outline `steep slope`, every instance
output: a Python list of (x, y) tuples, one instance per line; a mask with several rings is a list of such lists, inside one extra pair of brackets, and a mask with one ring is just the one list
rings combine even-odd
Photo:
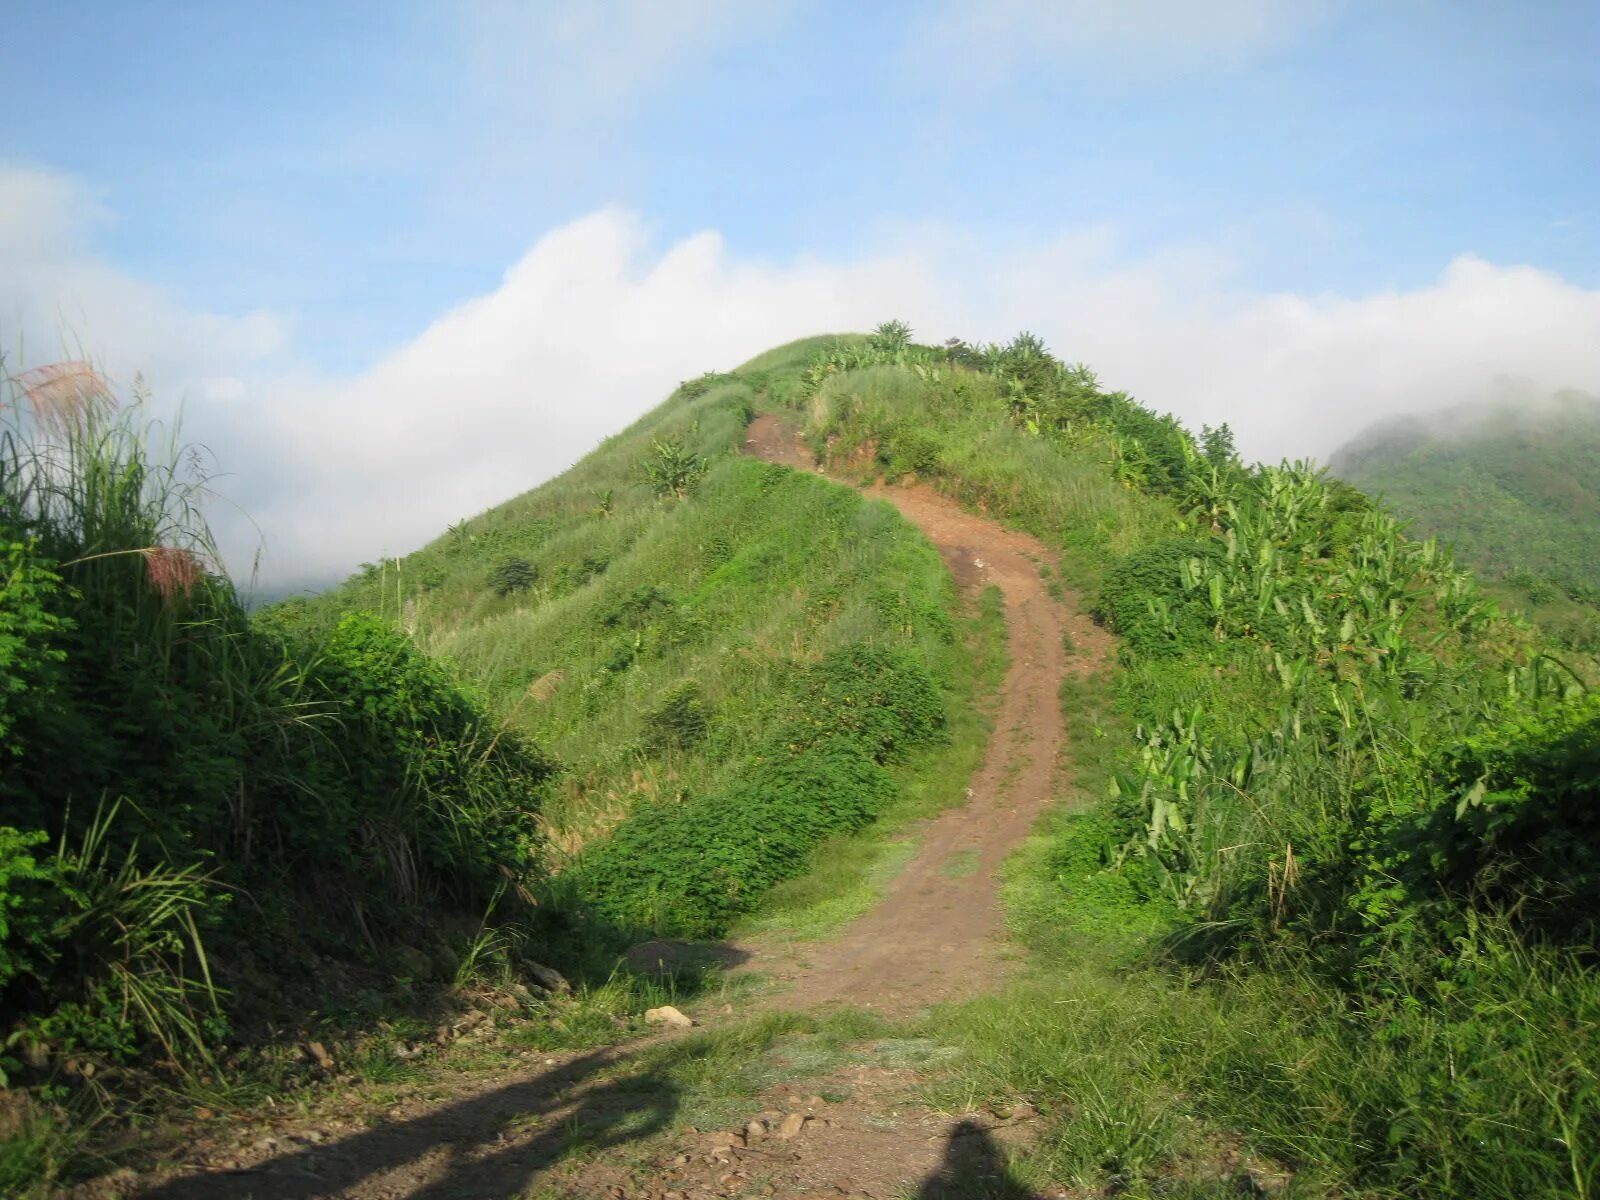
[[(554, 875), (543, 936), (574, 955), (661, 933), (714, 933), (779, 878), (796, 873), (816, 841), (871, 819), (898, 787), (881, 769), (914, 773), (917, 747), (939, 744), (957, 672), (953, 584), (937, 553), (889, 506), (798, 472), (738, 454), (756, 397), (792, 381), (816, 347), (805, 342), (734, 374), (692, 380), (652, 413), (549, 484), (454, 526), (442, 539), (403, 559), (374, 565), (329, 595), (277, 606), (266, 619), (296, 628), (316, 628), (363, 608), (386, 613), (478, 690), (504, 724), (549, 749), (562, 769), (542, 812), (547, 870)], [(713, 842), (700, 830), (740, 826), (753, 810), (747, 789), (781, 769), (785, 788), (864, 787), (861, 807), (813, 821), (795, 813), (779, 824), (804, 829), (789, 846), (760, 853)], [(877, 714), (861, 725), (849, 711), (859, 705)]]

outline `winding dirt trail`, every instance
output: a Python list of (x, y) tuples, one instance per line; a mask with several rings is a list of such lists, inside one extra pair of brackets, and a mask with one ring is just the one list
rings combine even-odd
[[(807, 1068), (775, 1049), (774, 1082), (749, 1099), (747, 1115), (713, 1132), (685, 1124), (671, 1057), (705, 1052), (680, 1031), (588, 1052), (552, 1053), (485, 1044), (481, 1063), (454, 1075), (440, 1069), (405, 1087), (351, 1089), (299, 1113), (262, 1111), (227, 1131), (194, 1131), (174, 1163), (143, 1176), (122, 1172), (76, 1189), (75, 1200), (136, 1196), (151, 1200), (332, 1200), (453, 1200), (457, 1197), (602, 1197), (606, 1200), (813, 1200), (988, 1197), (1029, 1200), (1037, 1195), (1011, 1179), (1006, 1147), (1032, 1140), (1030, 1107), (952, 1115), (932, 1112), (916, 1098), (923, 1075), (916, 1062), (897, 1058), (913, 1042), (865, 1042), (825, 1067)], [(1010, 664), (997, 698), (994, 732), (963, 803), (911, 830), (919, 849), (876, 907), (830, 940), (802, 946), (758, 939), (730, 950), (782, 986), (757, 1006), (793, 1010), (864, 1006), (892, 1016), (994, 989), (1013, 964), (1000, 901), (1001, 864), (1065, 785), (1061, 760), (1067, 737), (1057, 691), (1065, 675), (1100, 671), (1110, 653), (1110, 636), (1049, 590), (1039, 568), (1055, 558), (1039, 541), (970, 512), (928, 487), (871, 487), (867, 493), (892, 503), (940, 549), (967, 601), (992, 584), (1003, 592)], [(810, 456), (778, 418), (767, 416), (750, 426), (745, 452), (804, 470), (816, 470)], [(468, 1039), (494, 1026), (491, 1020), (464, 1033)]]
[[(1066, 674), (1098, 671), (1110, 655), (1111, 637), (1090, 619), (1052, 596), (1041, 576), (1040, 563), (1056, 566), (1054, 554), (1034, 538), (967, 511), (926, 485), (906, 487), (875, 485), (866, 494), (889, 501), (939, 549), (968, 598), (992, 584), (1003, 592), (1010, 665), (1000, 691), (994, 733), (963, 804), (926, 823), (919, 833), (920, 849), (875, 909), (798, 960), (793, 950), (757, 942), (740, 947), (753, 967), (789, 983), (772, 1003), (790, 1009), (846, 1003), (896, 1013), (992, 990), (1010, 963), (1000, 894), (1000, 870), (1005, 857), (1019, 845), (1058, 792), (1066, 734), (1057, 690)], [(757, 417), (747, 433), (746, 453), (804, 470), (816, 470), (809, 451), (777, 416)]]

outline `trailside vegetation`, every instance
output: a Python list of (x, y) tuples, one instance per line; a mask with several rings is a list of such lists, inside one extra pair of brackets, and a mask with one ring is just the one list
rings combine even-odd
[[(497, 917), (513, 922), (538, 881), (538, 810), (554, 768), (546, 753), (490, 719), (480, 699), (388, 622), (354, 612), (313, 633), (250, 619), (218, 561), (201, 512), (206, 479), (196, 457), (144, 417), (141, 403), (123, 406), (89, 364), (68, 363), (5, 377), (0, 417), (0, 1085), (38, 1084), (47, 1098), (65, 1083), (217, 1072), (234, 1030), (313, 1009), (331, 989), (316, 976), (388, 981), (395, 950), (451, 960), (466, 947), (445, 933), (445, 913), (476, 921), (498, 900)], [(44, 1134), (7, 1141), (0, 1165), (5, 1191), (44, 1171), (53, 1146)]]
[[(1587, 692), (1597, 663), (1564, 653), (1501, 608), (1434, 540), (1411, 538), (1390, 511), (1308, 463), (1250, 466), (1238, 459), (1227, 427), (1192, 435), (1053, 356), (1030, 334), (998, 346), (917, 346), (898, 328), (846, 346), (821, 348), (790, 396), (818, 455), (847, 471), (915, 476), (1054, 542), (1122, 641), (1112, 706), (1075, 713), (1085, 698), (1068, 688), (1069, 721), (1105, 735), (1080, 753), (1105, 790), (1085, 812), (1057, 821), (1047, 847), (1031, 849), (1013, 884), (1013, 912), (1063, 978), (979, 1005), (968, 1038), (995, 1065), (973, 1068), (961, 1086), (1029, 1094), (1058, 1120), (1036, 1157), (1050, 1177), (1082, 1186), (1152, 1189), (1198, 1155), (1207, 1126), (1316, 1190), (1403, 1196), (1593, 1195), (1600, 1182), (1595, 957), (1600, 891), (1593, 855), (1600, 712)], [(1105, 969), (1134, 970), (1131, 984), (1101, 981)]]

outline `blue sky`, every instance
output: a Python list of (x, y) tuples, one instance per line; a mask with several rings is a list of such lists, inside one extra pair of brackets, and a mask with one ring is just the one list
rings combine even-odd
[[(1474, 361), (1473, 370), (1533, 377), (1542, 385), (1600, 386), (1580, 343), (1600, 276), (1600, 4), (1572, 2), (1250, 0), (893, 5), (678, 3), (43, 3), (7, 0), (12, 106), (0, 144), (16, 269), (0, 282), (0, 335), (63, 320), (77, 337), (185, 395), (189, 421), (220, 446), (252, 449), (241, 489), (259, 520), (284, 502), (269, 480), (300, 467), (296, 446), (253, 430), (299, 408), (345, 404), (459, 307), (509, 305), (507, 281), (543, 238), (618, 281), (616, 313), (696, 235), (715, 235), (699, 312), (721, 335), (684, 330), (674, 350), (597, 315), (591, 344), (550, 348), (572, 364), (568, 386), (609, 398), (545, 460), (483, 483), (519, 491), (659, 395), (620, 396), (683, 371), (686, 354), (742, 354), (744, 341), (800, 322), (861, 319), (844, 297), (872, 296), (940, 326), (927, 334), (1005, 337), (1009, 320), (1045, 330), (1056, 349), (1119, 369), (1148, 403), (1189, 416), (1251, 416), (1142, 365), (1213, 343), (1299, 361), (1304, 374), (1356, 343), (1397, 364), (1381, 404), (1442, 402), (1465, 384), (1407, 356), (1415, 346), (1481, 345), (1484, 311), (1549, 304), (1549, 323), (1573, 337)], [(399, 524), (363, 526), (319, 570), (366, 538), (398, 550), (444, 523), (426, 507)], [(507, 358), (498, 386), (528, 370), (491, 329), (461, 329), (449, 352)], [(1282, 373), (1258, 382), (1257, 403), (1329, 405)], [(1323, 453), (1343, 425), (1298, 445), (1264, 421), (1261, 453)], [(621, 344), (663, 356), (655, 371), (617, 377), (605, 358)], [(748, 327), (730, 315), (759, 277), (774, 320)], [(501, 496), (441, 486), (450, 504), (490, 503)]]

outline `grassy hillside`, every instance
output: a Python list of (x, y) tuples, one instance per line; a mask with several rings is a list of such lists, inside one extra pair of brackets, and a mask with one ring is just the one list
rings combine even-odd
[(1404, 418), (1374, 426), (1333, 457), (1330, 469), (1341, 478), (1384, 499), (1422, 535), (1438, 537), (1540, 619), (1541, 624), (1590, 646), (1600, 646), (1600, 627), (1593, 610), (1600, 601), (1600, 398), (1569, 391), (1558, 395), (1461, 408), (1425, 418)]
[[(445, 536), (407, 558), (376, 565), (323, 597), (279, 605), (266, 619), (302, 627), (325, 627), (346, 611), (374, 610), (407, 627), (417, 643), (481, 687), (493, 711), (555, 754), (564, 769), (543, 816), (557, 862), (571, 857), (646, 801), (700, 794), (728, 782), (766, 741), (806, 687), (807, 672), (831, 653), (862, 647), (899, 650), (942, 683), (950, 679), (954, 587), (936, 553), (893, 509), (804, 474), (739, 455), (757, 391), (786, 377), (811, 347), (763, 356), (776, 368), (692, 381), (635, 426), (607, 441), (558, 479), (453, 527)], [(664, 450), (687, 463), (684, 495), (649, 479)]]

